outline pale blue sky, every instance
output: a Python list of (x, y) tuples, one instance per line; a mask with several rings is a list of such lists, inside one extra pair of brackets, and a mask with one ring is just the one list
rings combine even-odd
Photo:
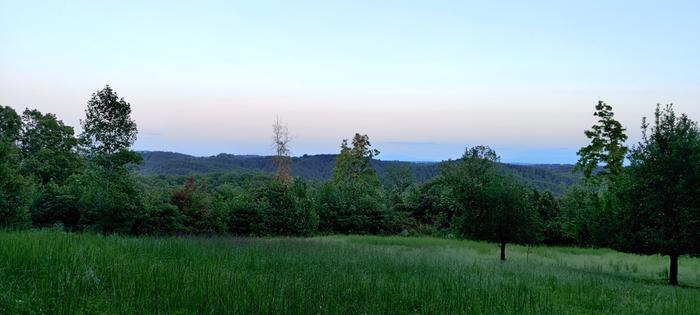
[(599, 98), (612, 103), (634, 142), (642, 116), (652, 114), (655, 103), (675, 103), (678, 110), (700, 120), (700, 1), (231, 1), (0, 1), (0, 104), (57, 113), (65, 122), (77, 126), (89, 95), (107, 83), (130, 102), (140, 131), (136, 149), (177, 151), (201, 156), (222, 152), (238, 154), (270, 154), (270, 130), (276, 115), (288, 123), (294, 137), (293, 154), (335, 153), (341, 140), (357, 132), (368, 133), (384, 159), (438, 160), (460, 156), (465, 145), (488, 144), (497, 149), (505, 162), (554, 163), (575, 161), (575, 150), (587, 142), (582, 132), (592, 124), (592, 109)]

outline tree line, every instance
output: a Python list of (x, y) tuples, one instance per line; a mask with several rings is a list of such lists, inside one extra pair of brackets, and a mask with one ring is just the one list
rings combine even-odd
[(584, 134), (592, 141), (578, 152), (580, 159), (575, 168), (585, 174), (585, 181), (572, 187), (561, 197), (529, 187), (516, 177), (501, 170), (497, 153), (487, 146), (468, 147), (461, 159), (440, 163), (437, 177), (419, 183), (409, 168), (400, 165), (386, 169), (385, 179), (381, 182), (370, 161), (381, 153), (371, 145), (369, 136), (357, 133), (352, 139), (342, 141), (331, 179), (324, 181), (300, 179), (290, 175), (290, 136), (286, 125), (276, 119), (273, 128), (275, 174), (238, 172), (201, 174), (189, 176), (140, 176), (134, 170), (143, 159), (131, 148), (137, 137), (137, 127), (131, 116), (131, 105), (107, 85), (92, 95), (81, 123), (82, 133), (78, 135), (53, 114), (27, 109), (20, 115), (9, 107), (0, 107), (0, 227), (16, 229), (53, 227), (73, 231), (143, 235), (228, 234), (252, 236), (273, 235), (299, 236), (334, 233), (367, 234), (433, 235), (490, 241), (499, 244), (501, 261), (506, 259), (506, 247), (509, 243), (606, 247), (634, 253), (669, 255), (669, 282), (676, 285), (679, 256), (700, 254), (700, 132), (696, 123), (684, 115), (677, 115), (671, 105), (657, 106), (652, 123), (642, 119), (642, 141), (630, 148), (626, 147), (627, 132), (614, 117), (612, 107), (601, 101), (595, 107), (596, 124)]

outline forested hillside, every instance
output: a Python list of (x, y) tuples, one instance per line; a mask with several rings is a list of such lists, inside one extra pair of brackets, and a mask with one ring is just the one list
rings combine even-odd
[[(203, 157), (197, 157), (179, 153), (156, 151), (145, 151), (140, 152), (145, 162), (140, 167), (140, 172), (145, 175), (188, 175), (192, 173), (199, 173), (243, 171), (275, 172), (276, 167), (271, 156), (219, 154), (215, 156)], [(582, 175), (571, 172), (573, 165), (561, 164), (542, 164), (532, 165), (500, 164), (504, 172), (512, 174), (521, 179), (529, 186), (542, 190), (549, 190), (558, 195), (564, 193), (568, 187), (580, 181)], [(327, 180), (331, 177), (337, 154), (322, 154), (320, 155), (305, 155), (292, 158), (291, 167), (291, 175), (307, 179)], [(385, 161), (374, 159), (371, 164), (381, 179), (385, 179), (388, 168), (408, 168), (416, 181), (422, 183), (432, 178), (438, 174), (439, 163), (425, 162)]]

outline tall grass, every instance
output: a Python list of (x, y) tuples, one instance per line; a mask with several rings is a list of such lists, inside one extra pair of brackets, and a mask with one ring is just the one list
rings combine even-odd
[(354, 236), (336, 236), (312, 238), (137, 238), (42, 231), (0, 233), (0, 314), (7, 314), (228, 314), (262, 313), (267, 314), (392, 314), (458, 313), (485, 314), (700, 314), (700, 259), (681, 258), (680, 280), (688, 286), (676, 288), (666, 285), (663, 278), (667, 263), (666, 257), (627, 255), (608, 250), (509, 246), (507, 263), (499, 263), (495, 245), (477, 242), (424, 238)]

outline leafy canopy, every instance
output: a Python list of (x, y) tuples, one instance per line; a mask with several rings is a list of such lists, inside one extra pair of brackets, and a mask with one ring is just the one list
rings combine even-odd
[(371, 149), (371, 144), (367, 135), (363, 135), (356, 133), (352, 141), (352, 147), (349, 146), (346, 138), (342, 141), (340, 154), (337, 157), (335, 167), (333, 171), (333, 182), (353, 181), (358, 180), (367, 181), (373, 184), (379, 183), (376, 172), (371, 164), (372, 159), (380, 153), (378, 149)]
[(24, 174), (33, 175), (37, 177), (42, 185), (53, 181), (62, 182), (77, 170), (80, 163), (80, 159), (76, 151), (78, 142), (74, 135), (73, 128), (66, 125), (53, 114), (43, 114), (37, 110), (26, 109), (22, 116), (22, 126), (19, 138), (19, 147), (22, 158), (22, 170)]
[(18, 138), (22, 123), (20, 118), (16, 111), (12, 108), (8, 106), (0, 106), (0, 142), (15, 142)]
[(682, 254), (700, 254), (700, 168), (700, 131), (697, 124), (685, 115), (677, 116), (670, 104), (662, 108), (657, 105), (654, 126), (649, 128), (649, 123), (643, 122), (643, 139), (631, 150), (629, 172), (624, 191), (627, 203), (626, 211), (625, 240), (620, 247), (640, 253)]
[(619, 121), (615, 120), (612, 107), (602, 101), (599, 101), (594, 114), (598, 119), (597, 123), (584, 133), (591, 140), (590, 144), (580, 149), (577, 153), (580, 158), (574, 170), (581, 170), (586, 178), (590, 178), (594, 170), (598, 167), (599, 163), (605, 163), (604, 170), (598, 174), (614, 178), (622, 172), (624, 160), (628, 148), (623, 144), (627, 139), (624, 129)]
[(88, 107), (86, 111), (86, 119), (81, 121), (83, 132), (81, 136), (90, 153), (97, 154), (112, 154), (122, 150), (129, 149), (136, 139), (137, 135), (137, 130), (136, 123), (130, 118), (131, 110), (131, 105), (122, 98), (119, 97), (108, 84), (103, 89), (93, 93), (92, 97), (88, 102)]
[(691, 120), (684, 114), (676, 115), (671, 104), (664, 107), (657, 105), (655, 113), (654, 126), (650, 127), (645, 118), (642, 124), (643, 138), (631, 151), (627, 179), (621, 184), (621, 195), (624, 202), (621, 211), (620, 238), (616, 246), (621, 250), (638, 253), (670, 255), (672, 260), (671, 275), (670, 279), (672, 284), (676, 281), (674, 272), (673, 259), (685, 254), (700, 255), (700, 186), (700, 131), (696, 122)]

